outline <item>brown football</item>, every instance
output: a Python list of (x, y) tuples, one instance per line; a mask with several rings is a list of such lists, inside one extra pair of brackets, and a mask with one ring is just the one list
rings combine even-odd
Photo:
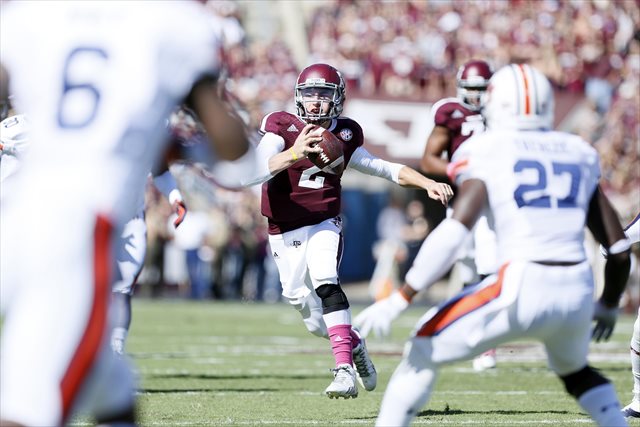
[[(338, 174), (341, 174), (344, 168), (343, 148), (342, 141), (337, 138), (333, 133), (325, 129), (321, 134), (323, 140), (316, 144), (323, 149), (321, 153), (310, 153), (308, 156), (309, 160), (321, 169), (323, 169), (333, 164), (332, 170)], [(337, 161), (342, 158), (341, 162)]]

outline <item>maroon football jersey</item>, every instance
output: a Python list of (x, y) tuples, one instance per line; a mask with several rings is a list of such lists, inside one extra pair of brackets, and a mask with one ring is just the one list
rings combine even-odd
[[(340, 214), (341, 200), (341, 176), (322, 171), (305, 157), (279, 173), (262, 185), (261, 212), (268, 220), (270, 234), (278, 234), (309, 225), (313, 225)], [(294, 114), (282, 111), (269, 113), (263, 120), (261, 130), (263, 134), (269, 132), (281, 136), (285, 143), (284, 151), (288, 150), (294, 143), (306, 123)], [(349, 118), (341, 117), (332, 121), (329, 129), (343, 144), (345, 168), (356, 148), (363, 144), (363, 133), (359, 124)]]
[(432, 107), (434, 121), (434, 125), (443, 126), (447, 128), (451, 137), (449, 145), (447, 148), (449, 161), (450, 161), (454, 153), (460, 145), (474, 133), (478, 133), (484, 131), (485, 127), (483, 118), (479, 112), (473, 111), (468, 108), (456, 98), (444, 98), (435, 103)]

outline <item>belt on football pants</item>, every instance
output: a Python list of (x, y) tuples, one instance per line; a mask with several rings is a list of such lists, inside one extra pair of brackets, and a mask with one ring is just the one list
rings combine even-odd
[(566, 266), (564, 267), (577, 265), (585, 261), (531, 261), (534, 263), (547, 266)]

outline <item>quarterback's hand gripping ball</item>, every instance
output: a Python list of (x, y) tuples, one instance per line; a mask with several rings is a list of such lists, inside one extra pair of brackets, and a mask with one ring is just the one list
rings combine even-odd
[(320, 169), (324, 170), (328, 169), (339, 175), (344, 171), (344, 155), (342, 143), (333, 133), (325, 129), (321, 133), (322, 140), (315, 145), (323, 150), (319, 153), (309, 153), (308, 156), (309, 160)]

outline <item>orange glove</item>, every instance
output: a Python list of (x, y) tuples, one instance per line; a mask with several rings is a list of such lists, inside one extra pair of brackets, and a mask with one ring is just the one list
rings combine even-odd
[(173, 208), (177, 216), (173, 223), (175, 228), (176, 228), (184, 221), (187, 211), (187, 210), (186, 206), (183, 201), (179, 200), (176, 200), (173, 204)]

